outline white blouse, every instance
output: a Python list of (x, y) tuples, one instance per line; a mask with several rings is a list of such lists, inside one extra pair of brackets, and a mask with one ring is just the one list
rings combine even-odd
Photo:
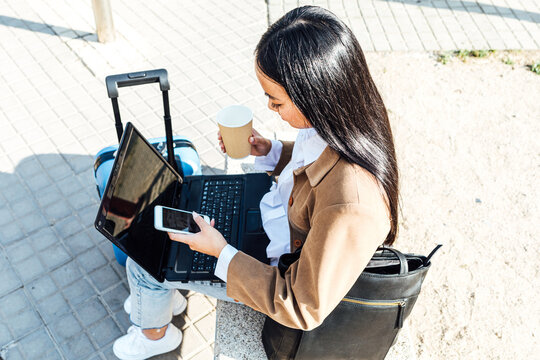
[[(270, 242), (267, 248), (267, 255), (271, 262), (271, 265), (276, 266), (279, 258), (282, 254), (290, 252), (290, 233), (287, 215), (288, 202), (293, 186), (293, 171), (317, 160), (328, 144), (321, 138), (313, 128), (299, 130), (293, 149), (291, 160), (282, 171), (279, 177), (279, 181), (273, 183), (268, 193), (263, 196), (260, 205), (263, 226)], [(256, 157), (255, 166), (258, 170), (272, 171), (278, 163), (283, 146), (281, 142), (272, 140), (272, 148), (266, 156)], [(226, 282), (228, 265), (238, 250), (228, 244), (222, 251), (218, 259), (215, 271), (215, 275)]]

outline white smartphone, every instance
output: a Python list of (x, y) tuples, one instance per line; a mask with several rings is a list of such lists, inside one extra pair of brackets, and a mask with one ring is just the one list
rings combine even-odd
[[(192, 212), (172, 208), (161, 206), (155, 206), (154, 211), (154, 227), (158, 230), (176, 233), (191, 234), (201, 232), (199, 227), (193, 218)], [(209, 217), (205, 215), (201, 215), (206, 222), (210, 223)]]

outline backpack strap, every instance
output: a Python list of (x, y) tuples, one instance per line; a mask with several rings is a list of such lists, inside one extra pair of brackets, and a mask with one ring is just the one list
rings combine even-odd
[(438, 244), (430, 253), (426, 258), (424, 262), (424, 266), (426, 266), (429, 262), (431, 258), (442, 246), (442, 244)]
[(401, 252), (394, 248), (385, 246), (381, 246), (377, 249), (380, 250), (385, 251), (389, 251), (396, 255), (399, 260), (400, 264), (400, 269), (399, 274), (404, 274), (408, 273), (408, 263), (406, 257)]

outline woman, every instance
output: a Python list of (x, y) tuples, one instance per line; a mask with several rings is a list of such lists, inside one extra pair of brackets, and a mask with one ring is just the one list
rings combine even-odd
[[(333, 14), (322, 8), (307, 6), (292, 10), (270, 27), (262, 37), (256, 49), (255, 72), (268, 100), (268, 107), (294, 128), (300, 129), (296, 143), (271, 141), (262, 137), (256, 131), (249, 139), (258, 166), (280, 177), (261, 202), (263, 225), (271, 241), (267, 252), (274, 266), (281, 254), (294, 251), (302, 246), (300, 258), (281, 276), (277, 267), (264, 264), (228, 245), (220, 233), (196, 215), (196, 220), (203, 231), (194, 235), (169, 234), (172, 240), (186, 243), (194, 250), (218, 257), (216, 275), (227, 283), (218, 297), (239, 301), (289, 327), (307, 330), (317, 327), (346, 294), (363, 270), (379, 245), (391, 245), (396, 238), (398, 215), (398, 174), (392, 135), (385, 107), (368, 70), (361, 48), (349, 28)], [(130, 301), (133, 311), (131, 319), (138, 327), (132, 327), (127, 335), (117, 340), (114, 347), (115, 353), (123, 359), (142, 358), (173, 350), (181, 342), (181, 333), (169, 323), (173, 309), (180, 311), (184, 301), (172, 289), (186, 287), (175, 283), (158, 284), (132, 261), (127, 266), (131, 292), (137, 300)], [(130, 356), (136, 349), (134, 343), (141, 344), (140, 357)], [(207, 288), (198, 290), (207, 293), (216, 292)], [(226, 151), (220, 138), (221, 151)]]

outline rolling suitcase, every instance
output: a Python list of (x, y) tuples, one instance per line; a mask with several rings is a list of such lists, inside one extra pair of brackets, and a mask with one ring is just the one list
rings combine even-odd
[[(120, 141), (123, 133), (123, 126), (121, 121), (118, 103), (118, 88), (150, 83), (159, 82), (163, 97), (165, 130), (166, 136), (148, 140), (168, 161), (181, 176), (194, 175), (201, 175), (201, 166), (199, 157), (195, 147), (188, 138), (181, 136), (172, 136), (172, 129), (169, 105), (168, 91), (170, 88), (166, 69), (161, 69), (147, 71), (106, 76), (106, 83), (107, 91), (112, 103), (118, 140)], [(94, 160), (94, 173), (98, 194), (101, 199), (113, 166), (115, 154), (119, 145), (115, 145), (104, 148), (97, 153)], [(113, 244), (114, 253), (118, 263), (125, 266), (127, 256)]]

